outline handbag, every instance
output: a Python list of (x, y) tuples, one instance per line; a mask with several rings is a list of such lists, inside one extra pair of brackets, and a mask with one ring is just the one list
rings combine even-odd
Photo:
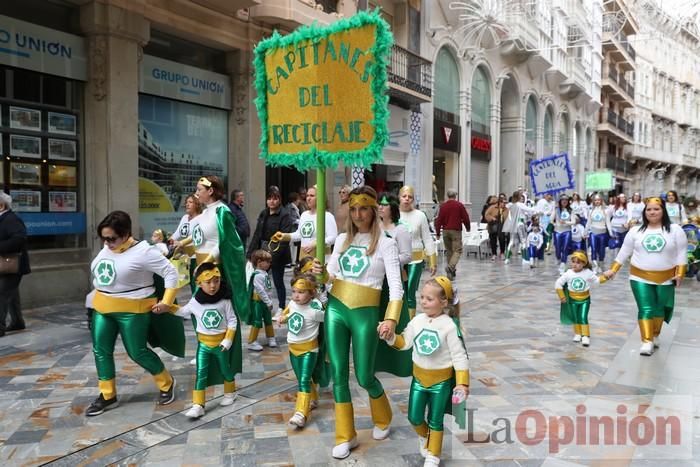
[(19, 274), (20, 252), (15, 254), (0, 255), (0, 274)]
[(489, 234), (498, 234), (499, 228), (499, 222), (497, 221), (492, 221), (487, 224), (487, 229)]

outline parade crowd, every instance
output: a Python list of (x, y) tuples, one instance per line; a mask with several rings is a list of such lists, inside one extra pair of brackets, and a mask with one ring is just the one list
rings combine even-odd
[[(317, 238), (317, 187), (299, 190), (285, 207), (278, 187), (267, 189), (266, 206), (251, 225), (242, 209), (246, 200), (241, 190), (232, 191), (229, 204), (224, 202), (224, 184), (218, 176), (204, 176), (185, 200), (185, 214), (173, 234), (156, 228), (149, 242), (134, 239), (130, 215), (122, 210), (109, 213), (96, 228), (104, 245), (91, 264), (94, 289), (86, 299), (100, 393), (84, 414), (95, 417), (119, 405), (114, 357), (116, 338), (120, 335), (128, 356), (152, 375), (159, 392), (156, 404), (167, 405), (174, 401), (176, 381), (153, 348), (158, 347), (177, 357), (185, 357), (185, 328), (191, 321), (197, 336), (192, 404), (185, 416), (196, 419), (215, 407), (206, 404), (206, 388), (223, 383), (224, 393), (218, 405), (233, 405), (237, 394), (235, 378), (243, 369), (243, 351), (259, 352), (279, 346), (274, 325), (285, 326), (290, 363), (298, 382), (295, 409), (289, 421), (290, 429), (304, 429), (318, 403), (319, 388), (332, 385), (335, 427), (334, 458), (344, 459), (358, 444), (349, 379), (351, 361), (358, 384), (367, 392), (375, 440), (387, 439), (394, 414), (377, 372), (388, 372), (398, 376), (411, 376), (407, 418), (415, 430), (426, 467), (440, 465), (445, 415), (468, 398), (470, 379), (465, 333), (460, 324), (459, 294), (453, 283), (461, 250), (462, 227), (470, 229), (469, 217), (455, 190), (448, 190), (448, 199), (440, 208), (432, 227), (425, 213), (416, 208), (414, 188), (404, 186), (396, 193), (378, 193), (370, 186), (340, 188), (340, 204), (335, 213), (325, 212), (325, 238)], [(510, 263), (519, 253), (525, 266), (535, 267), (553, 247), (560, 275), (553, 287), (561, 302), (560, 321), (573, 326), (574, 342), (591, 346), (590, 322), (591, 288), (614, 278), (623, 265), (630, 261), (630, 286), (637, 305), (642, 355), (652, 356), (664, 322), (669, 323), (673, 313), (674, 295), (687, 271), (687, 239), (681, 225), (698, 219), (694, 203), (684, 208), (675, 192), (643, 199), (638, 192), (628, 201), (624, 194), (605, 199), (599, 194), (554, 197), (549, 194), (534, 202), (520, 189), (507, 200), (504, 194), (489, 197), (480, 217), (488, 230), (492, 259)], [(437, 242), (441, 237), (447, 253), (446, 275), (437, 275)], [(177, 289), (190, 286), (193, 297), (186, 303), (176, 303)], [(285, 268), (293, 266), (290, 301), (286, 297)], [(12, 200), (4, 197), (0, 216), (7, 218)], [(183, 283), (176, 261), (190, 274)], [(251, 326), (244, 346), (242, 332), (244, 324)], [(327, 254), (325, 262), (316, 256), (322, 248)], [(425, 266), (430, 277), (420, 284)]]

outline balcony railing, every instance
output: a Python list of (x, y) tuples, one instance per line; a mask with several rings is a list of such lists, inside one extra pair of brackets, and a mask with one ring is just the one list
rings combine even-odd
[(611, 109), (608, 109), (607, 114), (607, 123), (612, 125), (631, 138), (634, 138), (634, 124), (626, 120)]
[(611, 68), (608, 72), (608, 78), (617, 83), (623, 91), (625, 91), (633, 100), (635, 93), (635, 89), (633, 85), (624, 78), (622, 74), (618, 74), (616, 70)]
[(397, 45), (393, 45), (392, 50), (391, 61), (388, 68), (388, 81), (430, 98), (432, 94), (432, 66), (431, 62)]
[(632, 61), (636, 61), (636, 53), (635, 49), (631, 45), (627, 37), (624, 33), (620, 31), (616, 36), (618, 40), (622, 46), (627, 52), (632, 60)]

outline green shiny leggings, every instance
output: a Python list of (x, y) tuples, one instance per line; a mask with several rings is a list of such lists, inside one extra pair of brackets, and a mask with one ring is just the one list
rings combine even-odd
[(452, 396), (452, 389), (451, 380), (449, 379), (426, 388), (414, 377), (410, 387), (408, 406), (408, 420), (412, 425), (417, 426), (424, 424), (426, 421), (426, 406), (428, 410), (427, 424), (430, 430), (435, 431), (443, 431), (443, 424), (446, 407)]
[(271, 325), (272, 323), (271, 311), (264, 302), (255, 300), (252, 303), (253, 307), (252, 311), (253, 315), (252, 320), (252, 326), (258, 328), (263, 328), (263, 323), (266, 325)]
[(290, 352), (290, 358), (291, 364), (298, 382), (298, 392), (310, 393), (312, 388), (312, 380), (313, 372), (318, 356), (318, 352), (307, 352), (299, 356), (295, 356)]
[(220, 346), (210, 347), (198, 341), (196, 356), (196, 377), (194, 390), (206, 390), (208, 386), (209, 365), (212, 364), (213, 359), (218, 366), (220, 371), (223, 376), (225, 381), (232, 382), (235, 378), (234, 371), (230, 368), (228, 351), (224, 351)]
[(409, 263), (406, 267), (407, 269), (407, 276), (405, 300), (408, 310), (416, 310), (417, 306), (416, 294), (419, 286), (422, 272), (424, 268), (424, 262)]
[(630, 280), (630, 284), (638, 309), (638, 320), (646, 320), (654, 318), (663, 318), (668, 324), (672, 317), (675, 299), (675, 286), (671, 284), (665, 285), (649, 284), (634, 280)]
[(121, 335), (123, 343), (129, 357), (136, 363), (153, 375), (161, 373), (165, 368), (163, 363), (155, 352), (147, 346), (148, 331), (152, 313), (105, 313), (95, 312), (93, 316), (92, 332), (93, 352), (99, 380), (107, 381), (115, 377), (114, 351), (117, 335)]
[(352, 402), (349, 386), (349, 358), (351, 339), (355, 374), (359, 385), (365, 389), (373, 399), (379, 398), (384, 391), (380, 381), (376, 377), (374, 373), (376, 353), (379, 340), (377, 332), (377, 307), (369, 307), (350, 309), (330, 294), (325, 317), (325, 329), (329, 356), (333, 378), (333, 387), (334, 399), (336, 403)]
[(571, 310), (574, 324), (578, 324), (589, 325), (588, 316), (590, 308), (590, 298), (583, 300), (576, 300), (569, 298), (568, 304)]

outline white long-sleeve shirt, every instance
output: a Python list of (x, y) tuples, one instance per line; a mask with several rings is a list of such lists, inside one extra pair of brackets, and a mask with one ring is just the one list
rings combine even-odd
[(271, 298), (270, 293), (272, 289), (272, 285), (270, 277), (268, 272), (261, 269), (256, 269), (253, 274), (253, 288), (255, 293), (257, 293), (261, 300), (269, 307), (271, 307), (273, 303)]
[(199, 216), (195, 216), (191, 220), (188, 214), (185, 214), (181, 219), (176, 230), (175, 230), (171, 236), (172, 239), (178, 241), (187, 238), (192, 234), (192, 230), (195, 223), (195, 219)]
[(561, 210), (557, 208), (554, 215), (553, 222), (555, 231), (560, 233), (563, 232), (571, 231), (572, 226), (576, 223), (575, 218), (576, 214), (571, 211), (565, 209)]
[(424, 212), (414, 208), (412, 211), (400, 211), (400, 220), (408, 229), (411, 234), (412, 242), (412, 250), (416, 252), (425, 252), (429, 258), (436, 253), (436, 248), (429, 227), (427, 218)]
[(208, 207), (197, 217), (197, 221), (192, 230), (192, 238), (196, 253), (201, 254), (211, 254), (218, 263), (219, 257), (219, 236), (217, 220), (217, 210), (220, 206), (228, 210), (228, 206), (220, 200), (206, 206)]
[(585, 227), (580, 224), (576, 224), (574, 225), (573, 225), (571, 230), (572, 234), (572, 241), (576, 242), (580, 242), (583, 240), (585, 233)]
[(533, 208), (529, 207), (523, 202), (519, 202), (515, 203), (509, 203), (508, 208), (509, 212), (507, 220), (504, 224), (503, 231), (508, 233), (515, 234), (518, 228), (518, 225), (527, 221), (527, 217), (534, 215), (537, 211)]
[(236, 330), (238, 323), (231, 301), (227, 299), (220, 300), (219, 302), (211, 304), (201, 304), (193, 297), (186, 305), (178, 309), (175, 314), (184, 318), (195, 317), (196, 332), (200, 334), (209, 335), (215, 335), (224, 333), (228, 330)]
[(595, 274), (591, 269), (585, 268), (580, 272), (576, 272), (572, 269), (569, 269), (558, 278), (555, 282), (555, 289), (562, 290), (565, 284), (569, 291), (580, 293), (588, 292), (592, 285), (596, 285), (601, 283), (600, 277)]
[[(631, 264), (642, 271), (665, 271), (675, 267), (687, 264), (687, 238), (682, 228), (672, 223), (668, 232), (662, 228), (651, 228), (641, 231), (641, 226), (634, 226), (627, 235), (615, 261), (622, 266), (631, 256)], [(630, 279), (648, 283), (652, 282), (630, 274)], [(673, 281), (669, 280), (663, 284), (669, 284)]]
[[(301, 241), (301, 247), (312, 245), (316, 243), (317, 234), (316, 211), (312, 215), (311, 211), (305, 211), (300, 215), (299, 224), (296, 231), (290, 234), (293, 242)], [(334, 217), (332, 213), (325, 211), (325, 245), (329, 246), (333, 244), (337, 236), (337, 225)]]
[(643, 213), (645, 206), (643, 202), (636, 203), (634, 202), (629, 202), (627, 205), (628, 217), (628, 221), (636, 221), (638, 225), (642, 223)]
[(571, 204), (572, 212), (580, 218), (587, 218), (588, 216), (588, 208), (585, 202), (586, 201), (575, 201), (571, 202)]
[(347, 250), (341, 253), (347, 234), (343, 233), (337, 237), (332, 255), (327, 266), (329, 274), (337, 278), (353, 283), (381, 290), (385, 276), (389, 285), (389, 300), (401, 300), (403, 296), (403, 288), (400, 269), (398, 249), (395, 241), (381, 234), (376, 248), (372, 256), (368, 256), (367, 251), (371, 238), (371, 233), (359, 233), (355, 235), (352, 243)]
[(153, 278), (154, 273), (160, 275), (164, 280), (165, 288), (177, 288), (178, 274), (177, 270), (157, 248), (141, 241), (121, 253), (115, 253), (106, 246), (100, 251), (91, 264), (91, 268), (93, 279), (93, 286), (99, 291), (115, 298), (141, 299), (149, 297), (155, 293)]
[[(287, 314), (286, 323), (289, 331), (287, 337), (287, 342), (291, 344), (303, 343), (312, 341), (318, 337), (320, 324), (324, 321), (324, 311), (321, 303), (318, 299), (314, 299), (304, 305), (300, 305), (292, 301), (288, 304), (289, 309)], [(318, 348), (311, 351), (318, 352)]]
[(528, 234), (527, 241), (527, 245), (536, 247), (538, 249), (542, 247), (543, 243), (543, 237), (541, 233), (539, 232), (531, 232)]
[(625, 232), (629, 229), (625, 225), (628, 221), (628, 214), (627, 209), (623, 207), (616, 208), (613, 206), (609, 206), (609, 213), (611, 220), (610, 222), (613, 232)]
[[(445, 369), (452, 367), (456, 371), (464, 371), (469, 370), (469, 360), (463, 344), (458, 336), (456, 324), (446, 313), (433, 318), (424, 313), (420, 313), (408, 323), (402, 334), (404, 344), (400, 350), (406, 350), (412, 348), (412, 359), (414, 364), (422, 369), (431, 370)], [(392, 346), (396, 341), (395, 335), (387, 342)]]
[(671, 223), (680, 225), (687, 224), (688, 220), (685, 210), (685, 208), (682, 204), (678, 203), (666, 203), (666, 209), (668, 213)]
[(412, 259), (412, 237), (406, 226), (402, 224), (396, 224), (393, 229), (384, 231), (386, 235), (395, 240), (397, 244), (400, 264), (402, 266), (410, 263)]
[(612, 235), (612, 229), (609, 217), (606, 212), (605, 208), (602, 206), (595, 206), (591, 209), (586, 227), (587, 233), (600, 234), (607, 232)]

